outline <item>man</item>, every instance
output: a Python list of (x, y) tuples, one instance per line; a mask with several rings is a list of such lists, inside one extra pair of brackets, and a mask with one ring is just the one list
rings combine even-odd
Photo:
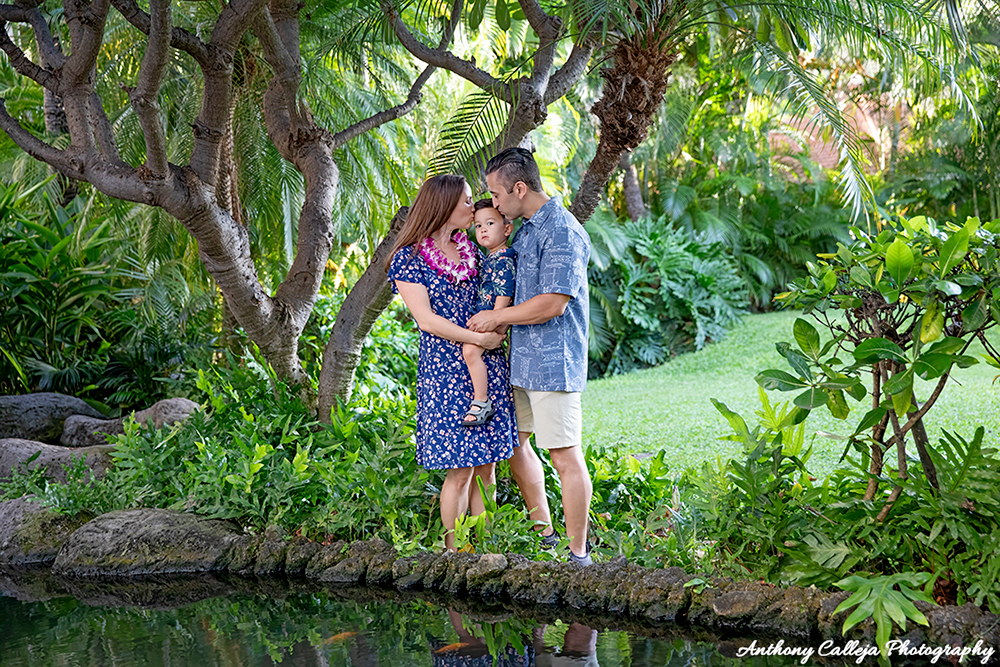
[(479, 312), (468, 321), (469, 328), (482, 332), (510, 325), (511, 371), (520, 446), (515, 449), (509, 465), (534, 519), (550, 522), (541, 463), (528, 441), (534, 431), (536, 445), (549, 451), (551, 461), (560, 478), (571, 562), (589, 566), (588, 521), (592, 485), (582, 450), (581, 393), (586, 385), (589, 300), (587, 273), (591, 241), (580, 223), (556, 200), (543, 191), (537, 165), (529, 150), (509, 147), (491, 159), (486, 165), (486, 182), (495, 208), (509, 220), (524, 218), (512, 244), (518, 255), (514, 305), (503, 309)]

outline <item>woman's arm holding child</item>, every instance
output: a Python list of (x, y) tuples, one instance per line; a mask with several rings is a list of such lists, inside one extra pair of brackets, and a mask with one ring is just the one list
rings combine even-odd
[(488, 349), (494, 349), (502, 343), (504, 336), (495, 332), (478, 333), (462, 327), (434, 313), (432, 309), (426, 287), (420, 284), (403, 282), (397, 279), (396, 284), (397, 289), (405, 304), (410, 311), (421, 330), (438, 337), (461, 343), (468, 343)]

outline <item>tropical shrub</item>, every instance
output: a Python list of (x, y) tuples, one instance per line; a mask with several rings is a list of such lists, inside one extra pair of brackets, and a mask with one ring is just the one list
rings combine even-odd
[(0, 186), (0, 375), (0, 390), (5, 392), (58, 391), (111, 405), (110, 410), (148, 405), (171, 394), (182, 377), (184, 363), (197, 347), (208, 351), (210, 318), (214, 315), (212, 296), (189, 285), (177, 261), (164, 261), (145, 266), (126, 252), (111, 215), (94, 200), (73, 199), (67, 206), (57, 206), (43, 193), (44, 213), (35, 213), (26, 203), (34, 190)]
[(649, 217), (623, 223), (595, 216), (586, 225), (594, 246), (588, 276), (590, 285), (590, 377), (621, 373), (662, 363), (678, 353), (702, 348), (708, 341), (721, 339), (746, 310), (746, 287), (736, 272), (735, 265), (719, 243), (707, 242), (703, 234), (672, 228), (667, 219)]
[[(969, 218), (964, 225), (938, 225), (933, 219), (916, 217), (872, 235), (855, 228), (856, 241), (822, 257), (822, 263), (810, 266), (810, 275), (792, 284), (791, 290), (779, 297), (786, 303), (806, 308), (834, 336), (823, 344), (818, 331), (804, 319), (796, 320), (794, 334), (798, 349), (785, 342), (777, 346), (793, 371), (765, 370), (756, 379), (763, 388), (799, 392), (793, 402), (802, 413), (825, 405), (838, 419), (846, 419), (851, 409), (845, 397), (860, 401), (870, 397), (870, 406), (847, 441), (865, 455), (872, 478), (864, 497), (875, 499), (885, 451), (896, 446), (899, 479), (907, 479), (906, 440), (912, 439), (920, 456), (921, 465), (932, 486), (938, 487), (934, 463), (927, 451), (922, 419), (933, 406), (947, 382), (952, 366), (966, 367), (978, 361), (964, 353), (977, 339), (986, 349), (985, 361), (1000, 368), (1000, 354), (984, 334), (1000, 322), (1000, 219), (982, 226), (978, 218)], [(930, 395), (922, 400), (915, 395), (915, 377), (938, 381)], [(903, 488), (897, 484), (879, 517), (883, 520)], [(846, 362), (839, 355), (852, 355)]]

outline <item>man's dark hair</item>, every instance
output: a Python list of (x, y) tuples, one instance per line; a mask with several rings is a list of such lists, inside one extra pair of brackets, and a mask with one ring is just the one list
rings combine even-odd
[(543, 191), (538, 167), (531, 152), (519, 147), (512, 147), (502, 151), (489, 160), (485, 170), (486, 175), (497, 172), (501, 183), (508, 193), (512, 192), (514, 184), (518, 182), (524, 182), (528, 189), (537, 192)]

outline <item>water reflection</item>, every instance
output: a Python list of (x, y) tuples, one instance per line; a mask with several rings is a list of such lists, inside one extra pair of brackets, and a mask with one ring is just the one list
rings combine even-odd
[[(0, 665), (11, 667), (243, 667), (255, 666), (310, 667), (344, 666), (359, 667), (641, 667), (751, 664), (726, 658), (714, 646), (677, 638), (648, 638), (621, 631), (609, 631), (551, 617), (543, 621), (526, 620), (503, 609), (459, 609), (440, 606), (418, 598), (371, 601), (372, 591), (298, 591), (264, 581), (252, 594), (227, 581), (161, 581), (153, 588), (119, 582), (109, 588), (91, 583), (32, 581), (29, 587), (12, 588), (0, 578)], [(218, 595), (222, 591), (226, 595), (191, 601), (190, 596)], [(51, 597), (69, 589), (78, 597)], [(169, 609), (171, 600), (184, 605)], [(755, 664), (794, 664), (770, 661)], [(144, 607), (110, 605), (140, 604)]]

